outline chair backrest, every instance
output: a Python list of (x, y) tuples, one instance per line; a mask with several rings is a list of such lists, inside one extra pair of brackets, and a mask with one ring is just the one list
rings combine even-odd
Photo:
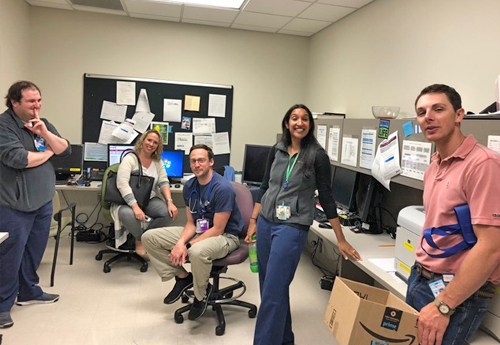
[(235, 181), (235, 170), (232, 166), (226, 165), (224, 167), (224, 175), (223, 175), (227, 180), (231, 181)]
[(120, 163), (115, 163), (107, 168), (104, 173), (104, 174), (101, 186), (101, 205), (104, 217), (108, 220), (112, 222), (112, 218), (110, 212), (111, 203), (107, 201), (104, 200), (104, 196), (106, 191), (106, 184), (108, 176), (109, 171), (117, 172), (119, 167)]
[(252, 214), (254, 205), (253, 203), (253, 199), (252, 195), (250, 191), (247, 187), (240, 183), (236, 182), (231, 182), (235, 192), (236, 196), (236, 201), (240, 210), (244, 223), (244, 227), (240, 235), (241, 238), (245, 238), (249, 224), (250, 218)]

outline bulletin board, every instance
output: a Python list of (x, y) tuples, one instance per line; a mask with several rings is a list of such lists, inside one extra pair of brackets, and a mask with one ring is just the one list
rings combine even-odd
[[(84, 142), (98, 143), (102, 122), (101, 113), (103, 101), (116, 102), (117, 94), (117, 81), (135, 82), (136, 102), (141, 89), (146, 89), (151, 112), (155, 115), (152, 121), (157, 122), (163, 122), (164, 104), (164, 99), (177, 99), (182, 101), (181, 123), (169, 121), (170, 131), (165, 149), (170, 150), (175, 150), (175, 133), (192, 133), (194, 118), (215, 118), (216, 133), (228, 132), (229, 146), (231, 142), (233, 96), (233, 86), (182, 82), (153, 79), (149, 79), (113, 76), (90, 74), (84, 74), (83, 130), (82, 138)], [(225, 108), (224, 117), (216, 117), (208, 116), (209, 100), (209, 95), (225, 95)], [(200, 97), (199, 111), (192, 111), (184, 110), (185, 95)], [(230, 154), (214, 155), (215, 167), (229, 166)], [(104, 162), (84, 162), (84, 169), (88, 163), (92, 168), (105, 169), (108, 164)], [(135, 113), (135, 105), (127, 105), (126, 118), (132, 118)], [(189, 130), (181, 128), (183, 117), (191, 118), (191, 125)], [(189, 157), (184, 155), (184, 172), (190, 174)]]

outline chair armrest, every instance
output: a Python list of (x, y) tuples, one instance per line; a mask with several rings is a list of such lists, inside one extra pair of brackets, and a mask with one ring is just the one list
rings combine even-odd
[(56, 222), (59, 222), (61, 217), (62, 217), (62, 213), (66, 211), (70, 211), (73, 216), (75, 215), (76, 204), (75, 203), (71, 203), (66, 207), (61, 209), (56, 213), (55, 213), (53, 217)]

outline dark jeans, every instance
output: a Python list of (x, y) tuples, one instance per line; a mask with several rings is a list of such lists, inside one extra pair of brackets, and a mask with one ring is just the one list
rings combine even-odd
[[(490, 305), (491, 299), (479, 297), (475, 294), (456, 308), (455, 312), (450, 318), (450, 322), (444, 336), (442, 345), (459, 345), (464, 344), (478, 328)], [(418, 311), (428, 304), (434, 301), (435, 298), (428, 284), (429, 280), (419, 275), (416, 269), (413, 265), (408, 283), (408, 288), (406, 296), (406, 302)]]
[(39, 209), (31, 212), (23, 212), (4, 207), (0, 207), (0, 232), (6, 232), (10, 235), (0, 246), (0, 312), (9, 312), (15, 301), (16, 297), (23, 301), (35, 299), (41, 296), (43, 293), (42, 289), (38, 286), (39, 278), (37, 274), (37, 270), (41, 261), (47, 244), (52, 214), (52, 200)]
[(261, 304), (258, 312), (254, 340), (254, 345), (279, 345), (285, 342), (294, 342), (289, 299), (289, 286), (292, 281), (302, 253), (303, 247), (307, 239), (307, 231), (283, 224), (270, 222), (260, 216), (257, 223), (257, 251), (261, 300)]

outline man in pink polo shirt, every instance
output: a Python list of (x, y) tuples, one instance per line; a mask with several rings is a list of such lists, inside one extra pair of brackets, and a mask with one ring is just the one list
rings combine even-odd
[(418, 339), (421, 345), (452, 345), (464, 344), (471, 334), (477, 330), (493, 296), (491, 283), (500, 283), (500, 155), (477, 143), (473, 136), (465, 136), (460, 129), (460, 124), (464, 117), (464, 110), (461, 105), (461, 98), (454, 88), (436, 83), (424, 89), (417, 98), (415, 104), (418, 122), (426, 138), (436, 144), (437, 151), (432, 157), (432, 161), (425, 174), (423, 195), (425, 211), (424, 229), (452, 226), (458, 223), (454, 208), (465, 203), (469, 206), (473, 231), (478, 241), (471, 249), (466, 249), (447, 257), (437, 257), (455, 244), (464, 240), (460, 234), (448, 236), (433, 235), (432, 238), (439, 249), (429, 246), (428, 241), (421, 241), (416, 252), (416, 263), (413, 267), (409, 280), (406, 301), (419, 311)]

